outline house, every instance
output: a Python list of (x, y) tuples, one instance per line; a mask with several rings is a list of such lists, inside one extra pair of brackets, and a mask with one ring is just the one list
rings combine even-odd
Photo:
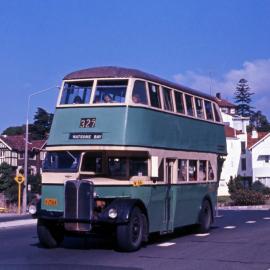
[[(17, 173), (24, 169), (25, 142), (24, 135), (16, 135), (12, 136), (2, 135), (0, 137), (0, 164), (5, 162), (12, 166)], [(29, 141), (28, 148), (28, 163), (29, 173), (33, 175), (38, 174), (36, 173), (41, 173), (42, 167), (42, 162), (44, 159), (45, 153), (44, 148), (46, 141), (44, 140), (33, 140)]]
[(252, 170), (252, 182), (259, 181), (270, 188), (270, 161), (269, 163), (270, 157), (270, 132), (259, 132), (255, 130), (252, 131), (252, 132), (248, 134), (247, 144), (251, 162)]
[(218, 192), (218, 196), (228, 196), (229, 194), (227, 185), (230, 179), (234, 178), (239, 175), (243, 177), (246, 182), (252, 177), (252, 170), (251, 159), (250, 154), (248, 150), (248, 141), (247, 127), (249, 124), (249, 117), (243, 117), (236, 114), (236, 105), (231, 103), (226, 100), (222, 99), (219, 93), (216, 96), (216, 100), (219, 105), (224, 124), (225, 124), (225, 131), (226, 137), (227, 153), (226, 159), (223, 165), (220, 180)]

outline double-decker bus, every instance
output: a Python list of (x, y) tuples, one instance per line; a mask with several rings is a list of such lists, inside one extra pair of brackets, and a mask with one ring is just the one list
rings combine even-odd
[(218, 106), (214, 97), (138, 70), (115, 67), (96, 67), (69, 73), (63, 80), (46, 149), (47, 153), (43, 167), (41, 207), (37, 214), (38, 219), (37, 228), (38, 237), (42, 245), (51, 248), (58, 246), (66, 234), (80, 234), (109, 233), (114, 235), (120, 250), (133, 251), (139, 249), (142, 243), (147, 241), (149, 233), (158, 232), (162, 234), (173, 232), (175, 228), (196, 223), (201, 232), (208, 231), (213, 221), (218, 183), (222, 162), (222, 156), (226, 155), (226, 147), (224, 129)]

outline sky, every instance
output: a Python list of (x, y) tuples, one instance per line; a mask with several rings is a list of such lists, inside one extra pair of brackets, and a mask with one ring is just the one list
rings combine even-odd
[(0, 71), (1, 87), (0, 132), (10, 126), (23, 125), (26, 121), (28, 95), (48, 88), (52, 89), (30, 97), (30, 123), (39, 106), (50, 112), (54, 112), (58, 91), (58, 86), (65, 75), (76, 70), (98, 66), (119, 66), (138, 69), (193, 88), (209, 94), (221, 93), (222, 97), (232, 101), (237, 82), (242, 78), (247, 79), (252, 92), (252, 104), (256, 110), (260, 110), (270, 119), (270, 112), (268, 108), (270, 103), (270, 19), (270, 0), (206, 0), (202, 1), (196, 0), (151, 0), (145, 1), (116, 0), (112, 1), (98, 0), (48, 0), (44, 1), (30, 0), (0, 0)]

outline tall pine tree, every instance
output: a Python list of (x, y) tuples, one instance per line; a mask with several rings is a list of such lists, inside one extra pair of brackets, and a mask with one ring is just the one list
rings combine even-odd
[(46, 139), (48, 134), (49, 133), (53, 118), (53, 114), (49, 113), (45, 110), (42, 108), (38, 107), (37, 111), (34, 117), (34, 122), (30, 127), (31, 139), (34, 140)]
[(251, 101), (251, 97), (254, 93), (251, 92), (246, 79), (240, 79), (236, 87), (235, 93), (234, 94), (234, 98), (236, 105), (237, 103), (236, 111), (237, 109), (237, 114), (246, 117), (250, 117), (253, 113), (252, 109), (254, 108), (250, 105)]

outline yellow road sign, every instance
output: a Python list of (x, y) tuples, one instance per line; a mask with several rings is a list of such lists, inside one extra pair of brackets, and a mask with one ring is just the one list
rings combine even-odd
[(17, 176), (13, 179), (19, 184), (20, 184), (24, 182), (25, 181), (25, 177), (21, 174), (20, 174), (16, 175)]

